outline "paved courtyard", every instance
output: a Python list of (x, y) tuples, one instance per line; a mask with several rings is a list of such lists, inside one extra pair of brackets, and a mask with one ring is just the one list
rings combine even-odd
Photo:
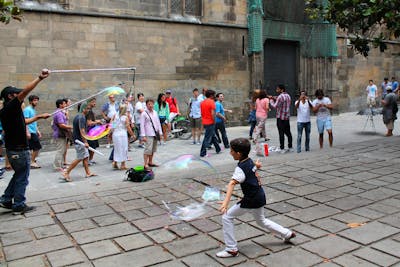
[[(180, 155), (189, 154), (198, 155), (199, 147), (189, 145), (189, 141), (174, 140), (161, 147), (156, 160), (164, 164), (156, 170), (156, 179), (145, 183), (123, 182), (124, 172), (113, 171), (107, 159), (96, 156), (98, 163), (91, 169), (100, 176), (88, 179), (83, 178), (84, 172), (80, 165), (71, 174), (73, 183), (61, 183), (58, 178), (60, 174), (50, 169), (55, 152), (43, 152), (39, 159), (42, 169), (31, 171), (31, 184), (28, 188), (28, 203), (37, 206), (37, 210), (22, 216), (16, 216), (0, 208), (1, 266), (11, 266), (230, 266), (400, 266), (400, 138), (397, 133), (391, 138), (382, 137), (385, 131), (380, 118), (375, 120), (377, 132), (361, 133), (365, 120), (350, 113), (334, 117), (335, 148), (319, 150), (314, 127), (311, 152), (278, 154), (272, 152), (269, 157), (260, 159), (263, 163), (261, 174), (267, 197), (266, 215), (271, 219), (294, 230), (297, 234), (292, 244), (285, 244), (279, 239), (258, 226), (250, 215), (246, 215), (237, 220), (235, 233), (239, 244), (240, 253), (238, 257), (226, 259), (215, 258), (215, 253), (223, 248), (221, 216), (217, 210), (219, 204), (212, 202), (207, 204), (208, 212), (200, 218), (188, 222), (171, 219), (162, 202), (182, 206), (195, 202), (199, 202), (206, 186), (213, 186), (224, 192), (236, 163), (232, 160), (227, 149), (216, 156), (212, 149), (207, 160), (212, 167), (199, 161), (182, 168), (173, 159)], [(134, 147), (128, 167), (142, 163), (142, 151)], [(229, 137), (247, 136), (248, 127), (228, 128)], [(276, 145), (277, 136), (275, 122), (270, 120), (271, 146)], [(0, 182), (0, 190), (4, 189), (12, 175), (9, 171)], [(296, 137), (295, 124), (292, 120), (292, 134)], [(234, 202), (240, 197), (240, 191), (236, 190)], [(71, 150), (68, 155), (73, 159), (75, 153)], [(110, 152), (105, 148), (101, 147), (101, 152)]]

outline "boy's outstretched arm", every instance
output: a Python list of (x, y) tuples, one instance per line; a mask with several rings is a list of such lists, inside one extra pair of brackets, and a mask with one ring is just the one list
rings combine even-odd
[(233, 179), (229, 182), (229, 183), (227, 187), (226, 197), (225, 198), (219, 209), (222, 213), (226, 213), (228, 208), (229, 203), (235, 186), (239, 182)]

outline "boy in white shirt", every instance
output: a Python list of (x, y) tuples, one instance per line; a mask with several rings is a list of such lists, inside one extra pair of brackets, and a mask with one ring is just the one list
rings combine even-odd
[(331, 148), (333, 144), (333, 140), (332, 125), (331, 116), (330, 112), (333, 108), (331, 101), (328, 97), (325, 97), (322, 89), (318, 89), (315, 93), (316, 98), (312, 103), (313, 107), (313, 111), (317, 114), (317, 126), (319, 134), (319, 142), (321, 150), (323, 147), (323, 134), (325, 129), (328, 133), (329, 137), (329, 144)]

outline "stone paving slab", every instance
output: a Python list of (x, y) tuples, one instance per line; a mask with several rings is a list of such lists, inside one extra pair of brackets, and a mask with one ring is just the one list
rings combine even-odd
[(172, 255), (164, 251), (161, 247), (154, 246), (152, 247), (148, 247), (120, 254), (113, 256), (111, 256), (96, 260), (93, 263), (95, 267), (108, 267), (113, 266), (136, 267), (147, 266), (161, 263), (175, 259)]
[(329, 235), (324, 237), (323, 237), (313, 241), (306, 243), (300, 246), (306, 250), (316, 254), (325, 259), (331, 259), (344, 254), (355, 250), (361, 246), (356, 243), (334, 235)]
[(378, 241), (382, 239), (400, 232), (400, 228), (395, 228), (391, 226), (383, 224), (379, 222), (371, 222), (356, 228), (348, 229), (339, 233), (339, 235), (354, 241), (366, 245)]
[(54, 251), (65, 248), (72, 247), (73, 245), (71, 241), (67, 237), (63, 236), (57, 236), (55, 237), (51, 237), (39, 240), (32, 241), (30, 242), (13, 245), (4, 247), (5, 256), (7, 260), (12, 260), (19, 259), (31, 256), (38, 255), (49, 252)]
[[(298, 234), (291, 244), (287, 244), (256, 224), (250, 213), (235, 220), (235, 234), (239, 242), (240, 257), (228, 259), (216, 258), (215, 253), (224, 248), (222, 234), (221, 215), (218, 211), (219, 203), (209, 203), (209, 213), (199, 219), (188, 222), (172, 220), (162, 204), (162, 200), (183, 206), (199, 200), (206, 185), (214, 185), (224, 193), (236, 164), (225, 151), (220, 155), (213, 155), (212, 162), (225, 160), (216, 173), (196, 170), (185, 172), (185, 177), (170, 176), (166, 179), (156, 173), (156, 179), (145, 183), (121, 183), (109, 166), (95, 166), (94, 170), (103, 174), (95, 179), (86, 180), (82, 179), (70, 184), (59, 184), (64, 190), (43, 191), (28, 199), (35, 199), (38, 210), (23, 216), (14, 216), (0, 209), (0, 247), (6, 258), (0, 264), (12, 266), (141, 266), (266, 266), (379, 266), (400, 265), (400, 231), (398, 215), (400, 211), (400, 183), (396, 175), (400, 168), (400, 138), (394, 137), (375, 141), (358, 143), (304, 153), (272, 154), (267, 158), (261, 158), (266, 171), (260, 172), (267, 197), (266, 214), (268, 218), (294, 230)], [(236, 187), (231, 205), (241, 197), (240, 188)], [(361, 223), (358, 227), (350, 228), (349, 223)], [(39, 173), (44, 170), (33, 170), (32, 176)], [(5, 180), (0, 180), (1, 187)]]

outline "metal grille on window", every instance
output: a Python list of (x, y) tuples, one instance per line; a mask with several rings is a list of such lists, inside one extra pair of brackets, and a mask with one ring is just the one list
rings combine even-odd
[(180, 14), (184, 13), (182, 11), (182, 1), (184, 0), (171, 0), (171, 1), (170, 5), (171, 3), (170, 9), (172, 14)]
[(202, 1), (196, 0), (185, 0), (185, 13), (189, 15), (198, 16), (202, 15), (201, 14), (201, 7), (200, 2)]

